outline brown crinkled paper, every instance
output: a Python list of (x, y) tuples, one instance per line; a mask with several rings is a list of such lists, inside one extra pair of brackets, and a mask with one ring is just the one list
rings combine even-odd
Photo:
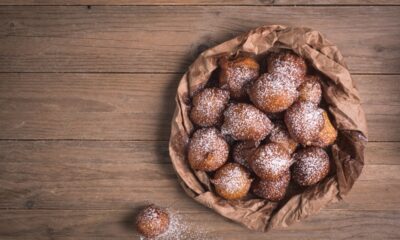
[[(318, 32), (308, 28), (299, 28), (276, 25), (260, 27), (205, 51), (196, 59), (182, 78), (177, 90), (176, 100), (177, 106), (173, 117), (169, 149), (171, 160), (176, 171), (180, 182), (186, 193), (196, 201), (214, 210), (223, 216), (244, 225), (250, 229), (261, 231), (267, 231), (272, 228), (285, 227), (316, 213), (323, 207), (331, 203), (339, 201), (349, 192), (362, 170), (364, 163), (364, 150), (367, 140), (367, 129), (365, 116), (360, 104), (359, 92), (355, 87), (343, 58), (337, 47), (327, 40)], [(236, 55), (242, 52), (252, 53), (257, 55), (266, 53), (270, 48), (289, 48), (304, 58), (328, 78), (323, 84), (324, 99), (329, 105), (329, 109), (339, 133), (337, 141), (332, 147), (332, 157), (336, 167), (336, 173), (323, 181), (299, 194), (293, 196), (282, 205), (262, 199), (255, 199), (236, 201), (224, 200), (216, 194), (210, 186), (208, 175), (203, 172), (191, 170), (186, 158), (186, 149), (193, 127), (189, 117), (190, 105), (190, 97), (195, 91), (204, 86), (217, 66), (218, 59), (225, 55)]]

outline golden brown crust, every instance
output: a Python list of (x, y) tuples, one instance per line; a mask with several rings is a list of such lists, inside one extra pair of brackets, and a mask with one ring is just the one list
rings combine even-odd
[(291, 137), (284, 123), (280, 121), (276, 122), (275, 121), (274, 127), (271, 132), (269, 136), (269, 139), (271, 142), (280, 144), (287, 150), (290, 155), (295, 151), (298, 145), (298, 143), (293, 139)]
[(210, 181), (214, 184), (217, 194), (224, 198), (229, 200), (238, 199), (242, 198), (246, 196), (250, 188), (252, 180), (248, 171), (244, 167), (237, 163), (228, 163), (219, 169), (215, 172), (214, 178)]
[(233, 146), (232, 155), (233, 159), (235, 162), (240, 164), (248, 169), (250, 168), (249, 164), (248, 162), (250, 158), (255, 151), (257, 147), (256, 148), (256, 143), (252, 142), (244, 141), (243, 142), (239, 142), (237, 143)]
[(262, 198), (272, 201), (279, 201), (283, 199), (286, 193), (290, 180), (290, 171), (286, 171), (279, 179), (271, 181), (272, 180), (259, 180), (255, 182), (252, 186), (252, 191), (253, 189), (254, 194)]
[(323, 114), (324, 121), (324, 125), (323, 129), (319, 132), (318, 136), (313, 141), (311, 144), (313, 146), (322, 147), (326, 147), (333, 144), (337, 137), (337, 131), (332, 124), (326, 111), (324, 111)]
[(265, 112), (272, 113), (281, 112), (285, 110), (292, 105), (294, 101), (298, 98), (298, 92), (294, 83), (287, 75), (280, 73), (276, 72), (274, 73), (266, 73), (260, 76), (252, 85), (249, 90), (249, 96), (251, 101), (260, 109)]
[(318, 104), (320, 103), (322, 96), (322, 89), (320, 81), (321, 81), (319, 76), (315, 75), (310, 75), (312, 76), (306, 76), (305, 81), (299, 88), (299, 101), (309, 101)]
[(292, 51), (288, 50), (284, 50), (277, 53), (272, 53), (267, 59), (267, 64), (268, 72), (272, 73), (276, 72), (290, 76), (293, 80), (296, 86), (297, 87), (301, 85), (304, 81), (304, 77), (307, 71), (307, 66), (305, 60), (301, 57), (296, 54)]
[(302, 149), (295, 153), (294, 156), (295, 163), (293, 165), (293, 178), (299, 185), (304, 186), (309, 186), (315, 184), (323, 179), (329, 172), (330, 166), (329, 157), (327, 153), (321, 148), (315, 147), (307, 147), (309, 148)]
[(214, 126), (222, 122), (224, 109), (227, 107), (229, 100), (229, 93), (228, 91), (216, 88), (206, 88), (196, 94), (193, 98), (192, 102), (193, 106), (190, 113), (190, 117), (193, 122), (198, 125), (203, 127), (207, 127)]
[(272, 129), (272, 124), (268, 117), (262, 112), (253, 106), (249, 104), (241, 103), (236, 104), (232, 104), (228, 107), (224, 113), (224, 122), (221, 128), (221, 133), (232, 136), (235, 140), (250, 141), (258, 142), (265, 138), (269, 134)]
[(268, 143), (270, 144), (263, 145), (257, 148), (257, 149), (250, 159), (249, 164), (252, 169), (256, 175), (260, 178), (264, 180), (276, 180), (280, 178), (287, 171), (288, 171), (291, 164), (290, 156), (286, 149), (282, 145), (275, 143)]
[(300, 102), (302, 101), (294, 103), (286, 112), (285, 115), (285, 123), (291, 136), (295, 141), (300, 143), (304, 145), (310, 145), (317, 136), (322, 129), (324, 125), (323, 110), (317, 107), (317, 105), (311, 102)]
[(209, 171), (213, 171), (217, 169), (223, 165), (228, 159), (229, 151), (229, 146), (224, 138), (216, 128), (204, 128), (196, 131), (193, 135), (190, 141), (188, 149), (188, 160), (191, 167), (195, 170)]
[(168, 213), (165, 209), (158, 207), (154, 205), (150, 205), (141, 210), (137, 216), (136, 221), (136, 228), (138, 232), (142, 235), (147, 238), (152, 238), (157, 236), (165, 232), (168, 228), (170, 222)]
[(232, 98), (240, 99), (246, 96), (246, 87), (248, 84), (259, 76), (259, 65), (256, 60), (250, 57), (242, 56), (232, 60), (226, 58), (222, 58), (219, 63), (221, 68), (220, 71), (219, 81), (219, 85), (221, 88), (229, 90)]

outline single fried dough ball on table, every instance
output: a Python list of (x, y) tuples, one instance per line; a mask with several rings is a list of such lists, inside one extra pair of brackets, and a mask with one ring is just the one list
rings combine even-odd
[(273, 127), (272, 123), (266, 115), (255, 107), (249, 104), (241, 103), (236, 104), (232, 104), (225, 110), (224, 115), (224, 122), (221, 128), (221, 132), (226, 135), (229, 135), (236, 140), (247, 141), (251, 141), (258, 142), (265, 138), (269, 134)]
[(237, 163), (228, 163), (219, 169), (218, 169), (215, 174), (213, 179), (211, 179), (211, 183), (213, 183), (215, 187), (216, 192), (222, 197), (229, 200), (239, 199), (246, 196), (250, 188), (252, 180), (248, 171), (244, 167)]
[(315, 147), (306, 147), (308, 148), (302, 149), (295, 153), (294, 158), (295, 162), (293, 165), (293, 178), (299, 185), (304, 186), (308, 186), (313, 185), (322, 180), (329, 172), (330, 166), (329, 157), (327, 153), (321, 148)]
[(298, 143), (292, 139), (285, 125), (282, 121), (274, 122), (274, 126), (269, 136), (269, 139), (271, 142), (280, 144), (287, 150), (290, 155), (296, 150)]
[(299, 88), (299, 101), (309, 101), (314, 103), (318, 105), (320, 103), (322, 96), (322, 89), (320, 81), (320, 77), (316, 75), (311, 75), (313, 76), (306, 76), (305, 81)]
[(137, 216), (136, 221), (136, 228), (138, 232), (142, 235), (147, 238), (153, 238), (163, 233), (168, 229), (170, 220), (168, 212), (164, 209), (159, 207), (152, 204), (148, 206), (141, 210)]
[(192, 102), (193, 106), (190, 113), (190, 117), (193, 122), (198, 125), (203, 127), (207, 127), (214, 126), (222, 122), (223, 112), (226, 107), (227, 107), (229, 99), (229, 92), (218, 88), (206, 88), (197, 93), (193, 98)]
[(299, 87), (304, 81), (304, 77), (307, 71), (307, 66), (305, 60), (301, 57), (296, 54), (292, 51), (288, 50), (284, 50), (277, 53), (272, 53), (267, 59), (267, 64), (268, 72), (273, 73), (279, 73), (284, 74), (290, 76), (293, 80), (296, 86)]
[(290, 171), (286, 171), (279, 179), (275, 180), (259, 180), (254, 183), (252, 187), (254, 194), (262, 198), (272, 201), (279, 201), (283, 199), (286, 193), (290, 180)]
[(221, 88), (229, 90), (232, 98), (240, 99), (246, 97), (246, 85), (248, 84), (259, 76), (259, 65), (256, 60), (250, 57), (243, 56), (232, 60), (226, 58), (222, 58), (219, 63), (221, 68), (220, 71), (219, 81), (219, 85)]
[(250, 159), (249, 164), (252, 169), (256, 175), (260, 178), (264, 180), (276, 180), (282, 177), (283, 174), (288, 171), (292, 162), (290, 156), (288, 152), (282, 145), (275, 143), (268, 143), (257, 148), (257, 149)]
[(242, 141), (244, 142), (240, 142), (236, 143), (233, 147), (232, 154), (233, 159), (235, 162), (240, 164), (248, 169), (250, 168), (249, 163), (248, 164), (249, 159), (255, 151), (256, 149), (256, 143), (247, 141)]
[(337, 131), (332, 124), (326, 111), (324, 111), (323, 114), (324, 121), (324, 125), (323, 129), (319, 132), (318, 136), (315, 138), (311, 144), (312, 146), (325, 147), (326, 147), (333, 144), (337, 137)]
[(265, 112), (272, 113), (281, 112), (287, 109), (298, 97), (298, 92), (296, 86), (294, 82), (289, 75), (284, 74), (277, 72), (275, 73), (266, 73), (260, 76), (252, 85), (249, 90), (249, 95), (250, 99), (254, 104), (258, 108)]
[(311, 102), (300, 102), (295, 103), (286, 111), (284, 119), (286, 125), (291, 136), (295, 141), (300, 143), (304, 145), (310, 145), (317, 136), (324, 126), (323, 110), (317, 107), (317, 105)]
[(194, 170), (209, 171), (213, 171), (217, 169), (223, 165), (228, 159), (229, 151), (229, 147), (227, 143), (224, 138), (216, 128), (204, 128), (196, 131), (193, 135), (190, 141), (188, 149), (188, 160), (190, 165)]

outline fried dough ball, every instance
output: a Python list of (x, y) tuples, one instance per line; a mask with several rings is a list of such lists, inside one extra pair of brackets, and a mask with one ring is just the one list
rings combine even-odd
[(211, 182), (214, 184), (216, 192), (222, 197), (229, 200), (238, 199), (242, 198), (247, 195), (251, 185), (252, 180), (248, 171), (244, 167), (237, 163), (228, 163), (217, 170), (215, 175)]
[(248, 162), (251, 155), (255, 152), (256, 148), (256, 144), (254, 142), (242, 141), (244, 142), (239, 142), (235, 144), (233, 148), (232, 155), (234, 161), (249, 169), (250, 167)]
[(296, 87), (299, 87), (304, 81), (304, 77), (307, 71), (307, 66), (305, 60), (301, 57), (296, 54), (292, 51), (288, 50), (284, 50), (277, 53), (272, 53), (267, 60), (267, 68), (270, 73), (281, 73), (289, 76), (295, 83)]
[(314, 184), (318, 182), (324, 178), (328, 174), (330, 166), (329, 157), (327, 153), (321, 148), (315, 147), (307, 147), (309, 148), (302, 149), (295, 153), (294, 158), (295, 162), (293, 165), (293, 178), (299, 185), (304, 186), (309, 186)]
[(190, 113), (190, 117), (193, 122), (198, 125), (204, 127), (208, 127), (216, 125), (222, 122), (223, 112), (226, 107), (227, 107), (229, 99), (229, 93), (228, 91), (216, 88), (206, 88), (199, 92), (194, 96), (192, 101), (193, 105)]
[(305, 81), (299, 88), (299, 101), (309, 101), (318, 104), (320, 103), (322, 96), (322, 89), (319, 76), (315, 75), (311, 75), (313, 76), (306, 76), (306, 80)]
[(224, 138), (216, 128), (204, 128), (196, 131), (193, 135), (190, 141), (188, 149), (188, 160), (191, 167), (195, 170), (209, 171), (213, 171), (217, 169), (223, 165), (228, 159), (229, 151), (229, 146)]
[(324, 122), (324, 126), (322, 130), (319, 133), (316, 139), (314, 139), (311, 145), (321, 147), (325, 147), (330, 145), (333, 144), (337, 137), (337, 132), (330, 120), (326, 111), (324, 111), (323, 114)]
[(301, 102), (301, 101), (294, 104), (286, 111), (284, 119), (286, 125), (291, 136), (295, 141), (300, 143), (304, 145), (310, 145), (314, 139), (316, 139), (319, 133), (322, 129), (324, 125), (323, 110), (321, 109), (315, 104), (311, 102)]
[(294, 83), (287, 75), (277, 72), (273, 73), (266, 73), (260, 76), (252, 85), (249, 90), (249, 95), (250, 99), (255, 105), (257, 107), (263, 111), (271, 113), (280, 112), (285, 110), (292, 105), (294, 101), (298, 98), (298, 92)]
[(281, 177), (276, 180), (260, 180), (255, 182), (252, 187), (254, 194), (262, 198), (272, 201), (278, 201), (283, 199), (286, 193), (290, 180), (290, 171), (286, 171)]
[(282, 145), (275, 143), (268, 143), (270, 144), (263, 145), (258, 148), (257, 149), (250, 159), (249, 164), (252, 169), (257, 176), (264, 180), (276, 180), (280, 178), (287, 171), (288, 171), (291, 164), (290, 156), (286, 149)]
[(227, 58), (222, 58), (219, 63), (221, 68), (219, 79), (219, 85), (221, 88), (229, 90), (232, 98), (240, 99), (246, 96), (246, 85), (259, 76), (259, 71), (260, 67), (256, 60), (250, 57), (243, 56), (232, 60), (228, 60)]
[(284, 123), (280, 121), (279, 122), (275, 122), (274, 127), (271, 132), (269, 136), (269, 139), (271, 142), (280, 144), (287, 150), (290, 155), (296, 150), (298, 143), (292, 139)]
[(153, 238), (163, 233), (168, 229), (170, 220), (168, 212), (164, 209), (156, 206), (153, 204), (148, 206), (141, 210), (136, 219), (136, 227), (138, 232), (142, 235), (147, 238)]
[(228, 107), (224, 113), (224, 122), (221, 128), (221, 133), (232, 136), (236, 140), (251, 141), (258, 142), (265, 138), (269, 134), (273, 127), (272, 123), (266, 115), (255, 107), (249, 104), (241, 103), (236, 104), (232, 104)]

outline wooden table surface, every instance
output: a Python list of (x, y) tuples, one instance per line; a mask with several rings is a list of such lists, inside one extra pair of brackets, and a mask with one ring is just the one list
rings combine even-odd
[[(149, 201), (176, 209), (191, 225), (203, 228), (209, 236), (217, 236), (223, 239), (400, 239), (400, 2), (395, 0), (342, 0), (338, 1), (250, 0), (243, 1), (229, 0), (160, 0), (153, 2), (142, 0), (55, 0), (3, 0), (0, 4), (0, 240), (51, 239), (137, 239), (136, 233), (131, 228), (132, 219), (138, 208)], [(347, 62), (354, 79), (360, 91), (369, 126), (369, 141), (363, 173), (346, 199), (325, 209), (319, 214), (285, 229), (262, 233), (252, 232), (218, 215), (187, 197), (179, 185), (169, 159), (167, 148), (176, 87), (182, 74), (201, 51), (263, 24), (281, 24), (311, 27), (322, 32), (339, 47)]]

